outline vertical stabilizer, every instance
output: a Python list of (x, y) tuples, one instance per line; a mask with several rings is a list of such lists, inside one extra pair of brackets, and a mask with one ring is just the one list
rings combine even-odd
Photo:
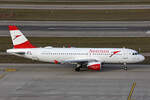
[(23, 34), (19, 29), (15, 26), (10, 25), (9, 28), (10, 33), (12, 40), (14, 48), (35, 48), (35, 46), (33, 46)]

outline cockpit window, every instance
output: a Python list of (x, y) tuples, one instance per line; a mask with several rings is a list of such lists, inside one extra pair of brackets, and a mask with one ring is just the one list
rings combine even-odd
[(138, 53), (132, 53), (132, 55), (138, 55)]

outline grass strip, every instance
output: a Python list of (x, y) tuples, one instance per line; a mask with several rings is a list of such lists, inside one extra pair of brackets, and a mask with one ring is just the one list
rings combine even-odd
[(48, 10), (42, 9), (44, 10), (38, 9), (39, 10), (35, 9), (0, 9), (0, 20), (15, 20), (19, 21), (22, 20), (27, 21), (25, 20), (32, 21), (149, 21), (150, 19), (150, 9), (134, 9), (126, 10), (128, 9), (116, 10), (60, 10)]

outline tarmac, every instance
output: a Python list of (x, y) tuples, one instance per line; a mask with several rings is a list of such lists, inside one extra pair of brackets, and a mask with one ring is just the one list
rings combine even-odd
[(3, 100), (57, 100), (61, 99), (62, 100), (127, 100), (130, 91), (133, 83), (135, 82), (136, 84), (133, 93), (131, 97), (132, 100), (149, 100), (150, 96), (150, 84), (149, 86), (150, 80), (150, 65), (132, 64), (128, 64), (128, 69), (127, 71), (120, 69), (121, 65), (117, 64), (105, 64), (102, 69), (101, 71), (82, 70), (81, 72), (74, 72), (73, 69), (74, 69), (72, 65), (68, 65), (46, 64), (8, 64), (6, 63), (2, 64), (1, 62), (0, 67), (0, 99)]
[(0, 8), (11, 9), (58, 9), (67, 10), (71, 9), (78, 10), (94, 10), (92, 9), (101, 10), (107, 10), (105, 9), (109, 10), (122, 9), (150, 9), (150, 5), (32, 5), (16, 4), (0, 4)]
[[(135, 81), (136, 85), (132, 94), (131, 97), (132, 100), (149, 100), (150, 96), (150, 65), (134, 64), (128, 64), (128, 70), (126, 71), (120, 68), (122, 66), (119, 64), (105, 64), (101, 71), (94, 71), (85, 69), (79, 72), (75, 72), (73, 66), (71, 65), (44, 64), (14, 64), (0, 63), (0, 100), (61, 100), (118, 100), (126, 100), (130, 94), (130, 90), (132, 90), (132, 85)], [(8, 25), (17, 25), (26, 36), (57, 36), (59, 35), (63, 37), (68, 36), (72, 36), (76, 37), (81, 36), (88, 37), (92, 37), (96, 36), (101, 37), (125, 36), (130, 37), (134, 36), (137, 37), (143, 36), (144, 37), (150, 37), (149, 31), (150, 23), (149, 21), (142, 22), (144, 21), (132, 22), (71, 22), (67, 22), (59, 21), (61, 22), (47, 21), (43, 22), (37, 21), (0, 21), (0, 36), (10, 36), (8, 29)]]
[(116, 22), (108, 21), (99, 21), (101, 22), (91, 21), (69, 21), (30, 21), (0, 21), (0, 36), (10, 36), (8, 29), (8, 25), (15, 25), (19, 26), (19, 28), (24, 34), (25, 35), (31, 37), (150, 37), (150, 21), (114, 21)]

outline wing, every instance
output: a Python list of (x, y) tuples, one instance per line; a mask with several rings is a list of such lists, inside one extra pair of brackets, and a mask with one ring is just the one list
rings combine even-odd
[(85, 63), (94, 61), (98, 61), (95, 59), (76, 59), (72, 60), (66, 60), (61, 63), (65, 63), (74, 64), (77, 63)]

